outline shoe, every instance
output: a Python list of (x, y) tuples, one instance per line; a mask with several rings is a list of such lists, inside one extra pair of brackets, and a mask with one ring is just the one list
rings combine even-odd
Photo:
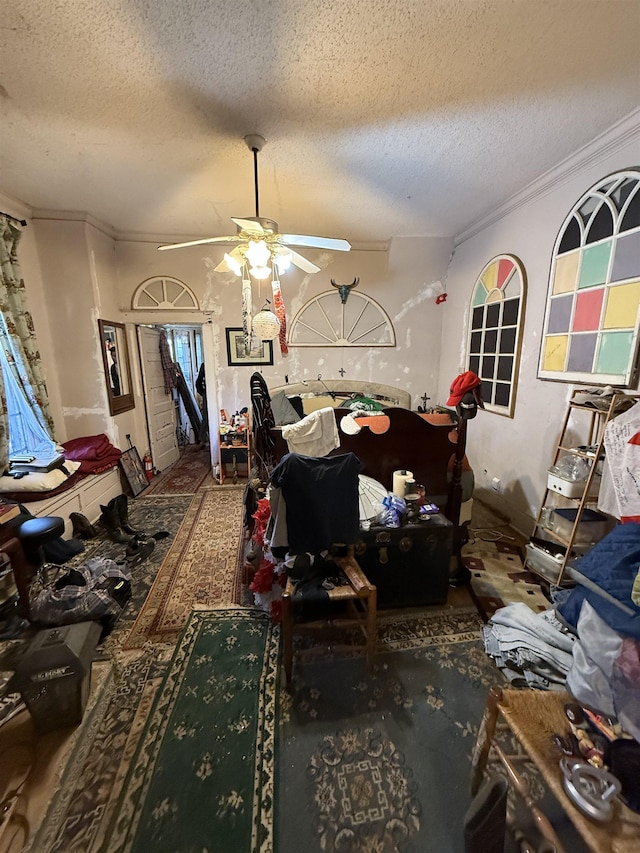
[(130, 526), (128, 516), (128, 499), (124, 493), (113, 499), (117, 508), (121, 527), (126, 533), (132, 535), (141, 535), (142, 532)]
[(155, 540), (152, 536), (147, 538), (136, 538), (129, 543), (125, 552), (128, 566), (131, 570), (136, 567), (149, 557), (155, 547)]
[(506, 821), (506, 812), (508, 784), (505, 778), (497, 774), (493, 774), (485, 780), (472, 802), (464, 818), (464, 831), (465, 853), (503, 853), (505, 841)]
[(122, 544), (130, 542), (132, 537), (125, 532), (122, 527), (118, 508), (115, 502), (118, 498), (113, 498), (106, 506), (100, 505), (101, 512), (100, 521), (106, 532), (109, 539), (114, 542)]
[(72, 538), (81, 539), (90, 539), (97, 536), (97, 530), (88, 520), (84, 515), (78, 512), (72, 512), (69, 517), (69, 518), (72, 523)]

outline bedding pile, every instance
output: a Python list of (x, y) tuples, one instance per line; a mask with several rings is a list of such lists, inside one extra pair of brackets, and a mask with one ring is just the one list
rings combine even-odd
[(63, 443), (65, 459), (80, 462), (79, 472), (83, 474), (99, 474), (115, 467), (123, 453), (113, 445), (105, 434), (98, 435), (76, 438)]

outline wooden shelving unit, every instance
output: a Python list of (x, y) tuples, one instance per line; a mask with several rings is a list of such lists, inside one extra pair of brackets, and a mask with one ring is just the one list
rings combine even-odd
[[(251, 451), (250, 442), (250, 429), (246, 428), (244, 435), (244, 441), (240, 444), (226, 444), (224, 435), (219, 435), (219, 481), (221, 485), (229, 476), (233, 477), (235, 472), (235, 476), (242, 477), (248, 477), (250, 465), (250, 455)], [(227, 473), (228, 466), (231, 466), (231, 474)]]
[[(596, 507), (599, 493), (599, 462), (604, 459), (604, 445), (605, 431), (609, 422), (628, 407), (623, 406), (626, 399), (634, 403), (640, 398), (640, 394), (628, 394), (620, 390), (613, 393), (608, 409), (600, 409), (575, 401), (575, 396), (585, 392), (577, 390), (568, 405), (556, 450), (550, 467), (555, 466), (565, 454), (585, 460), (588, 466), (588, 474), (585, 480), (577, 484), (559, 479), (549, 478), (538, 515), (525, 563), (526, 568), (552, 584), (561, 585), (566, 582), (565, 571), (570, 560), (582, 555), (594, 542), (577, 542), (580, 526), (584, 520), (585, 510)], [(575, 517), (569, 531), (559, 532), (551, 526), (551, 517), (555, 509), (575, 509)], [(572, 445), (570, 439), (573, 434), (584, 436), (584, 443), (577, 446)]]

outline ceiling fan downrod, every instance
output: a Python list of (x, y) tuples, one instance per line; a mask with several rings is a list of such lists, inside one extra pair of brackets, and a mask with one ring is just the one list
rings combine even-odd
[(255, 202), (255, 215), (258, 220), (260, 216), (259, 209), (259, 192), (258, 169), (258, 154), (266, 142), (265, 138), (257, 134), (246, 134), (244, 139), (248, 147), (253, 152), (254, 168), (254, 180)]

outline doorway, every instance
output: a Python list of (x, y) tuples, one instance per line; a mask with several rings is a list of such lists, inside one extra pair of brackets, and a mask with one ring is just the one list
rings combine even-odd
[[(199, 443), (203, 434), (198, 427), (201, 409), (201, 401), (195, 387), (199, 369), (203, 361), (202, 330), (200, 325), (168, 324), (136, 325), (149, 445), (155, 469), (163, 471), (180, 457), (180, 448)], [(165, 391), (164, 371), (160, 351), (160, 342), (163, 331), (166, 336), (170, 360), (179, 366), (180, 376), (180, 393), (174, 388), (169, 395)]]

